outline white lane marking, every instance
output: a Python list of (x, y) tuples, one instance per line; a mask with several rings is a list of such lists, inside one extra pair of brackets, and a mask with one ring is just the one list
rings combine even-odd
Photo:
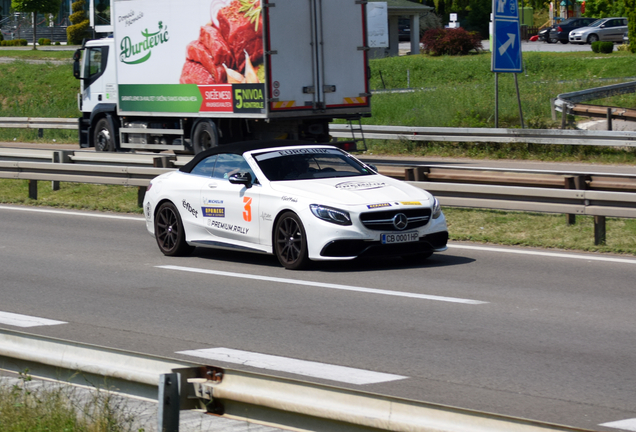
[(289, 279), (237, 273), (195, 268), (168, 265), (155, 267), (164, 269), (222, 276), (274, 282), (286, 284), (301, 285), (340, 290), (360, 292), (383, 295), (422, 299), (449, 302), (476, 305), (489, 303), (482, 301), (450, 297), (421, 294), (405, 292), (385, 290), (342, 285), (300, 280)]
[(450, 248), (470, 250), (505, 253), (527, 255), (542, 256), (547, 257), (573, 259), (593, 261), (612, 262), (617, 263), (636, 264), (636, 259), (618, 258), (594, 255), (582, 255), (562, 253), (548, 252), (535, 251), (490, 247), (466, 245), (455, 244), (449, 243), (448, 246)]
[(0, 312), (0, 323), (8, 325), (26, 328), (30, 327), (58, 325), (63, 324), (67, 324), (67, 322), (59, 321), (36, 317), (6, 312)]
[(23, 207), (14, 207), (0, 206), (0, 210), (5, 210), (22, 211), (40, 213), (50, 213), (64, 215), (79, 216), (99, 218), (104, 218), (125, 220), (142, 221), (146, 220), (142, 217), (122, 216), (109, 214), (85, 213), (66, 211), (62, 211), (58, 210), (46, 209)]
[(232, 363), (258, 368), (290, 373), (341, 382), (360, 385), (379, 383), (405, 379), (409, 377), (352, 368), (296, 359), (225, 348), (211, 348), (209, 349), (191, 350), (176, 352), (179, 354)]
[(611, 422), (601, 424), (598, 426), (603, 426), (631, 431), (636, 431), (636, 418), (631, 418), (633, 419), (629, 419)]

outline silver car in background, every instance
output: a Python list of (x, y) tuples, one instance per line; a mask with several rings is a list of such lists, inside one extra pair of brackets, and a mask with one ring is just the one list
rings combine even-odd
[(627, 30), (627, 18), (617, 17), (599, 19), (586, 27), (582, 27), (571, 31), (569, 35), (569, 43), (575, 43), (582, 44), (586, 43), (590, 44), (599, 41), (609, 41), (621, 43), (623, 42), (623, 35)]

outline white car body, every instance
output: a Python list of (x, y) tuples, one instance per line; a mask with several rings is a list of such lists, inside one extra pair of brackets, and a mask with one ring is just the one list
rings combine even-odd
[[(446, 221), (437, 201), (430, 193), (405, 182), (375, 173), (372, 169), (345, 152), (328, 145), (280, 145), (275, 147), (270, 146), (240, 153), (258, 181), (251, 185), (239, 184), (228, 179), (198, 174), (207, 172), (195, 167), (192, 172), (173, 171), (153, 179), (144, 199), (144, 210), (148, 232), (155, 235), (157, 211), (164, 202), (171, 202), (178, 211), (187, 245), (250, 251), (277, 255), (275, 230), (281, 215), (297, 214), (302, 226), (301, 230), (306, 238), (306, 255), (311, 260), (343, 260), (352, 259), (370, 252), (381, 255), (418, 255), (425, 258), (431, 253), (445, 250), (448, 236)], [(335, 158), (347, 158), (362, 167), (361, 175), (271, 181), (261, 168), (258, 158), (265, 160), (298, 153), (312, 159), (306, 152), (324, 152)], [(408, 214), (412, 221), (405, 229), (396, 228), (395, 219)], [(365, 218), (383, 217), (387, 222), (371, 230), (371, 220), (363, 223), (361, 215)], [(160, 234), (172, 234), (164, 224), (160, 224)], [(350, 223), (341, 226), (342, 219), (345, 212), (349, 215)], [(316, 212), (322, 216), (336, 217), (338, 221), (324, 220), (316, 216)], [(204, 167), (206, 156), (199, 156), (197, 167)], [(313, 175), (332, 175), (330, 170), (320, 174), (313, 170)], [(162, 246), (158, 237), (159, 248), (166, 254), (171, 255)], [(219, 148), (216, 153), (229, 149), (232, 145)], [(222, 162), (214, 162), (216, 170)]]

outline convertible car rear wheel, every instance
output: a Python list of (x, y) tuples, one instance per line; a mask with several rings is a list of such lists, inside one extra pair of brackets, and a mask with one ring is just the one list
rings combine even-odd
[(285, 212), (278, 220), (275, 226), (274, 235), (274, 247), (275, 253), (280, 263), (287, 269), (296, 270), (306, 268), (309, 263), (306, 234), (302, 223), (297, 215), (292, 212)]
[(159, 208), (156, 214), (154, 222), (156, 240), (160, 250), (164, 255), (171, 256), (182, 256), (190, 254), (194, 248), (186, 243), (183, 224), (177, 209), (171, 202), (164, 202)]

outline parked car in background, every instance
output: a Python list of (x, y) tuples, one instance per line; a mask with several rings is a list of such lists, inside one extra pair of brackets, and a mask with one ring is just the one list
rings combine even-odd
[(563, 44), (567, 44), (569, 40), (568, 38), (571, 31), (582, 27), (586, 27), (591, 25), (598, 19), (594, 18), (588, 18), (583, 17), (579, 18), (567, 18), (557, 25), (550, 27), (546, 40), (549, 43), (556, 43), (557, 41)]
[(400, 41), (406, 41), (410, 40), (411, 35), (410, 32), (410, 20), (407, 18), (399, 18), (398, 21), (398, 37)]
[(571, 31), (569, 35), (569, 41), (572, 43), (584, 44), (586, 43), (590, 44), (599, 41), (609, 41), (623, 43), (623, 35), (627, 30), (627, 18), (617, 17), (613, 17), (611, 18), (605, 18), (597, 20), (589, 26), (576, 29)]
[(548, 40), (551, 27), (547, 27), (547, 28), (542, 29), (538, 32), (537, 36), (539, 41), (544, 41), (549, 43), (553, 43)]

